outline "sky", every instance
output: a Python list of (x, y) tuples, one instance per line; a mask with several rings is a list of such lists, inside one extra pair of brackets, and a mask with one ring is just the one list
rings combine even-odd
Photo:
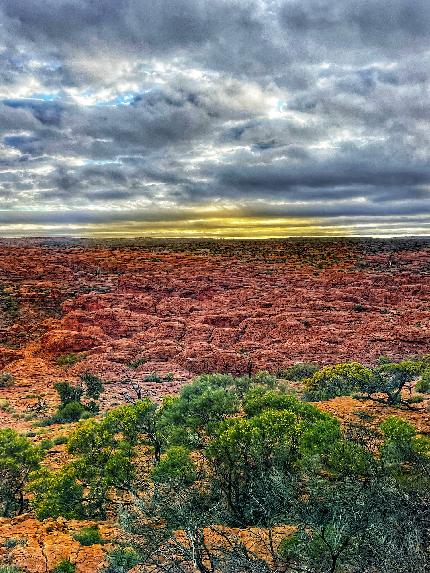
[(261, 237), (308, 235), (430, 235), (430, 118), (429, 85), (430, 57), (430, 0), (0, 0), (0, 235)]

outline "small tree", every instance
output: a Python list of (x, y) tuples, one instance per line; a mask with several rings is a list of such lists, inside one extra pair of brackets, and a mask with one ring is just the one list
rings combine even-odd
[[(61, 403), (56, 414), (50, 420), (50, 422), (69, 422), (78, 421), (85, 413), (92, 414), (97, 414), (99, 411), (99, 406), (97, 402), (104, 388), (102, 380), (96, 376), (87, 372), (80, 376), (82, 384), (73, 386), (69, 382), (65, 381), (58, 382), (54, 386), (59, 395)], [(84, 404), (81, 400), (84, 395), (87, 399)]]
[(9, 516), (22, 513), (26, 507), (26, 503), (24, 495), (30, 473), (38, 468), (42, 455), (40, 449), (32, 445), (28, 438), (20, 435), (12, 429), (2, 429), (0, 432), (0, 516)]
[(129, 496), (136, 494), (138, 487), (136, 480), (139, 475), (136, 461), (139, 445), (152, 445), (153, 432), (153, 416), (157, 406), (146, 399), (135, 404), (122, 406), (110, 412), (101, 420), (89, 419), (81, 422), (69, 438), (67, 448), (73, 459), (61, 469), (56, 471), (43, 470), (36, 474), (29, 488), (34, 494), (33, 506), (39, 518), (63, 516), (67, 518), (78, 517), (100, 518), (105, 516), (107, 508), (112, 501), (114, 495), (118, 500), (121, 495)]
[(374, 378), (372, 370), (356, 362), (341, 364), (327, 366), (313, 374), (313, 376), (307, 380), (305, 386), (306, 390), (304, 398), (312, 401), (327, 400), (339, 396), (349, 395), (349, 394), (360, 391), (363, 387), (368, 386), (373, 382)]
[(410, 402), (410, 398), (405, 398), (401, 393), (409, 387), (412, 392), (412, 382), (420, 375), (421, 365), (419, 362), (409, 360), (396, 363), (384, 363), (379, 365), (373, 370), (373, 374), (369, 379), (363, 380), (360, 386), (360, 390), (368, 398), (373, 400), (391, 405), (398, 405), (402, 404), (408, 406)]
[(68, 382), (66, 381), (62, 381), (55, 384), (54, 387), (59, 395), (62, 407), (70, 403), (75, 402), (80, 402), (81, 398), (83, 394), (84, 390), (81, 385), (73, 386)]
[(92, 374), (92, 373), (87, 372), (80, 375), (80, 379), (83, 384), (85, 388), (85, 394), (89, 399), (94, 400), (98, 400), (104, 389), (103, 381), (99, 377)]

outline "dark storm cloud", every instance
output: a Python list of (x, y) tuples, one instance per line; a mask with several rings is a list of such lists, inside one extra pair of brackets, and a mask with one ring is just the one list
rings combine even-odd
[(429, 123), (430, 5), (426, 0), (158, 0), (0, 0), (0, 192), (2, 225), (82, 225), (157, 224), (193, 226), (193, 216), (204, 219), (208, 228), (221, 222), (208, 223), (205, 209), (212, 205), (229, 217), (269, 219), (299, 217), (306, 228), (306, 218), (317, 219), (324, 229), (341, 219), (346, 227), (374, 224), (371, 228), (421, 230), (430, 225)]

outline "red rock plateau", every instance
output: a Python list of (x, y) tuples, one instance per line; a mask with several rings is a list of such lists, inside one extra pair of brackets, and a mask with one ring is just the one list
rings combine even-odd
[[(16, 382), (13, 388), (1, 389), (2, 398), (10, 401), (13, 413), (32, 408), (36, 393), (42, 393), (47, 401), (55, 402), (54, 382), (60, 379), (74, 380), (80, 372), (91, 371), (109, 382), (105, 396), (105, 406), (121, 402), (129, 390), (127, 380), (141, 381), (147, 396), (154, 397), (175, 392), (182, 383), (199, 373), (213, 371), (244, 373), (249, 368), (274, 371), (298, 361), (313, 361), (324, 364), (355, 359), (371, 364), (382, 353), (396, 358), (430, 351), (430, 241), (423, 239), (374, 240), (366, 239), (302, 239), (257, 241), (205, 240), (115, 240), (23, 239), (0, 241), (0, 368), (15, 375)], [(68, 353), (76, 353), (81, 360), (71, 367), (57, 366), (56, 359)], [(0, 425), (27, 425), (8, 412), (0, 412)], [(143, 381), (149, 374), (155, 372), (162, 376), (172, 372), (174, 381), (155, 382)]]
[[(273, 372), (298, 361), (314, 361), (320, 364), (357, 360), (370, 364), (382, 354), (397, 358), (430, 351), (430, 240), (418, 239), (397, 240), (305, 239), (255, 241), (197, 240), (104, 240), (0, 240), (0, 371), (9, 372), (16, 378), (13, 386), (0, 389), (0, 427), (14, 427), (39, 440), (71, 427), (33, 428), (36, 404), (46, 402), (51, 413), (58, 403), (53, 384), (60, 379), (75, 380), (84, 370), (100, 375), (107, 384), (101, 405), (106, 409), (124, 401), (132, 392), (131, 381), (138, 382), (146, 395), (156, 398), (176, 392), (182, 384), (199, 373), (213, 371), (240, 373), (265, 369)], [(72, 535), (82, 524), (62, 520), (38, 522), (29, 513), (16, 519), (0, 519), (0, 541), (10, 537), (26, 539), (26, 546), (17, 545), (8, 557), (31, 573), (50, 570), (61, 558), (72, 557), (79, 573), (95, 573), (102, 566), (105, 546), (81, 547)], [(370, 408), (377, 421), (398, 410), (343, 397), (319, 406), (347, 420), (360, 409)], [(407, 416), (424, 431), (430, 430), (430, 410), (423, 404)], [(65, 461), (64, 445), (50, 449), (48, 464), (55, 466)], [(77, 364), (60, 366), (57, 360), (73, 353)], [(109, 523), (101, 526), (108, 540), (114, 535)], [(144, 380), (155, 372), (161, 379)]]

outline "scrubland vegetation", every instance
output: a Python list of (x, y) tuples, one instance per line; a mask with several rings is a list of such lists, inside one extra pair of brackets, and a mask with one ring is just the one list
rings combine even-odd
[[(37, 444), (9, 429), (0, 430), (0, 509), (2, 516), (13, 516), (30, 509), (39, 519), (54, 518), (97, 520), (116, 517), (121, 534), (107, 557), (106, 571), (111, 573), (132, 570), (184, 573), (282, 572), (347, 573), (426, 573), (429, 569), (430, 440), (403, 418), (430, 390), (430, 355), (398, 362), (383, 358), (372, 368), (353, 362), (320, 368), (313, 364), (297, 364), (274, 375), (265, 372), (239, 377), (223, 374), (203, 374), (184, 387), (178, 396), (165, 398), (160, 405), (144, 397), (100, 415), (97, 401), (103, 391), (103, 381), (87, 372), (76, 387), (66, 382), (55, 385), (62, 404), (49, 423), (74, 421), (86, 417), (71, 429), (66, 445), (69, 461), (53, 470), (44, 458), (49, 445)], [(396, 406), (398, 414), (376, 425), (364, 416), (346, 424), (310, 403), (350, 395), (385, 406)], [(97, 527), (84, 527), (74, 537), (84, 546), (104, 542)], [(74, 571), (72, 562), (59, 563), (57, 571)], [(68, 414), (74, 407), (80, 416)]]

